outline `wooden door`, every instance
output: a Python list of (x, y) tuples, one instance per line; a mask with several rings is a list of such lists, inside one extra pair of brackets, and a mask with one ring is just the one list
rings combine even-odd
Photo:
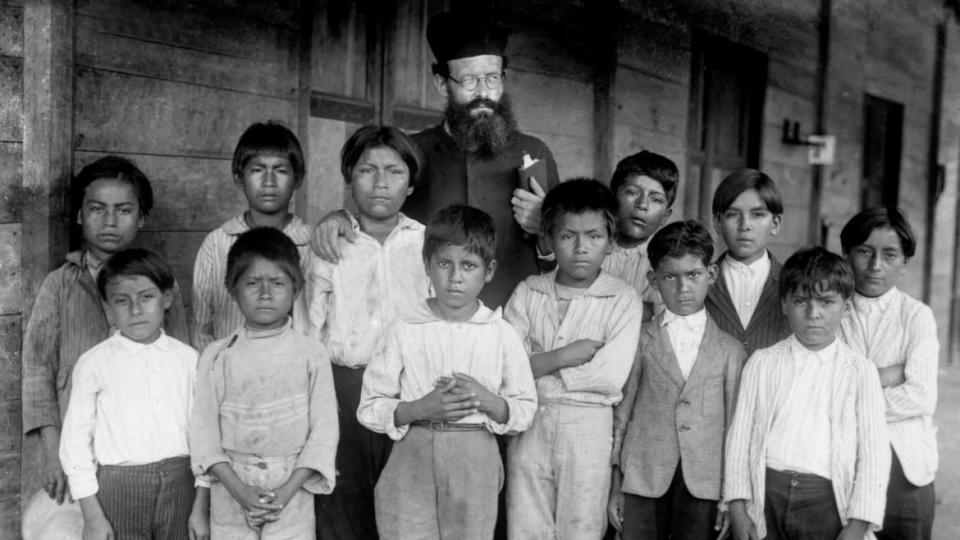
[(866, 94), (864, 101), (864, 151), (863, 176), (861, 186), (861, 208), (875, 206), (894, 206), (898, 205), (902, 146), (903, 122), (904, 109), (902, 104)]

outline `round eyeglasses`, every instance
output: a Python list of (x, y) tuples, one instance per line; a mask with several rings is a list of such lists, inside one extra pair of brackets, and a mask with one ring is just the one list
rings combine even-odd
[(476, 90), (481, 80), (483, 81), (487, 89), (492, 90), (496, 90), (502, 87), (505, 76), (504, 72), (492, 73), (482, 76), (466, 75), (458, 79), (448, 75), (447, 78), (458, 84), (466, 91), (472, 91)]

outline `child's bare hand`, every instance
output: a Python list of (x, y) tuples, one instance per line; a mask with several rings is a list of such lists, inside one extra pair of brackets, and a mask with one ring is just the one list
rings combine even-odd
[(569, 344), (562, 348), (564, 361), (564, 364), (569, 367), (573, 367), (581, 365), (590, 361), (599, 349), (603, 347), (603, 343), (595, 340), (585, 339), (580, 339)]
[(718, 511), (716, 518), (714, 527), (715, 531), (718, 531), (717, 540), (723, 540), (728, 537), (730, 530), (730, 523), (727, 511)]
[(83, 530), (82, 535), (83, 540), (113, 540), (116, 538), (113, 530), (110, 524), (104, 515), (101, 512), (99, 516), (84, 516)]
[(235, 488), (236, 492), (231, 493), (235, 499), (248, 514), (260, 511), (265, 511), (270, 512), (282, 508), (282, 506), (274, 502), (274, 496), (272, 492), (266, 492), (256, 487), (241, 483), (241, 485)]
[(475, 395), (479, 404), (478, 409), (489, 416), (495, 421), (501, 423), (506, 422), (509, 416), (509, 410), (505, 400), (489, 390), (473, 377), (465, 373), (455, 372), (454, 375), (455, 386), (450, 392), (461, 394), (469, 393)]
[(904, 364), (900, 364), (878, 369), (882, 387), (885, 388), (897, 386), (902, 384), (906, 381), (905, 377)]
[(47, 461), (43, 474), (43, 485), (45, 490), (51, 499), (55, 499), (58, 505), (63, 503), (64, 500), (73, 501), (69, 494), (67, 480), (62, 468), (58, 457), (48, 457)]
[(616, 489), (616, 492), (612, 491), (609, 498), (607, 511), (610, 524), (617, 532), (622, 533), (623, 521), (623, 516), (624, 496), (622, 491)]
[(209, 515), (209, 510), (194, 508), (191, 512), (188, 521), (188, 536), (189, 540), (209, 540), (210, 536)]
[(480, 404), (475, 393), (471, 392), (452, 392), (457, 384), (457, 380), (453, 378), (440, 378), (435, 384), (434, 389), (425, 396), (411, 403), (416, 409), (415, 419), (426, 421), (454, 421), (475, 413)]
[(744, 500), (738, 500), (730, 503), (728, 509), (728, 513), (730, 521), (730, 526), (734, 540), (760, 540), (754, 523), (747, 513)]
[(341, 256), (339, 244), (339, 237), (344, 237), (351, 242), (355, 240), (356, 234), (349, 219), (342, 211), (337, 210), (326, 214), (314, 228), (311, 241), (313, 251), (321, 258), (329, 262), (338, 263)]

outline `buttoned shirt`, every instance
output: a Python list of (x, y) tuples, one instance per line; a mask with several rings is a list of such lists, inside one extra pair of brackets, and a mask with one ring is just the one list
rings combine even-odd
[(530, 365), (519, 335), (502, 317), (500, 308), (493, 312), (481, 303), (476, 313), (467, 321), (457, 322), (440, 319), (424, 301), (414, 312), (401, 313), (387, 331), (386, 345), (375, 354), (365, 373), (357, 415), (358, 421), (372, 431), (386, 434), (394, 440), (402, 440), (410, 425), (396, 426), (394, 415), (399, 403), (415, 401), (433, 391), (435, 381), (440, 377), (450, 377), (457, 372), (472, 376), (485, 388), (505, 401), (509, 410), (506, 423), (498, 423), (480, 411), (457, 420), (462, 423), (483, 423), (491, 433), (502, 434), (522, 432), (530, 426), (537, 406), (537, 397)]
[(782, 369), (786, 369), (789, 386), (785, 390), (783, 399), (779, 400), (772, 416), (773, 421), (767, 445), (767, 463), (770, 468), (783, 471), (794, 471), (812, 474), (829, 479), (831, 472), (830, 439), (830, 395), (838, 344), (837, 340), (819, 351), (810, 350), (794, 338), (790, 343), (790, 353), (782, 359)]
[(309, 307), (310, 335), (327, 344), (333, 364), (349, 367), (362, 367), (368, 364), (376, 348), (382, 345), (387, 328), (399, 312), (412, 311), (429, 296), (430, 284), (424, 265), (422, 252), (424, 233), (424, 225), (401, 214), (399, 222), (382, 244), (359, 229), (359, 224), (353, 223), (357, 238), (352, 242), (344, 240), (340, 241), (341, 259), (335, 264), (314, 257), (308, 279), (307, 294)]
[[(201, 353), (213, 341), (226, 337), (244, 324), (244, 316), (224, 284), (226, 275), (228, 253), (238, 236), (250, 229), (243, 214), (229, 220), (206, 236), (200, 248), (195, 261), (193, 273), (193, 294), (192, 303), (194, 324), (193, 333), (193, 345)], [(310, 247), (311, 229), (294, 214), (282, 230), (296, 245), (301, 258), (300, 262), (305, 276), (309, 273), (312, 251)], [(294, 327), (305, 331), (307, 319), (305, 295), (300, 294), (294, 302), (293, 311)]]
[(130, 340), (117, 331), (113, 336), (89, 350), (80, 357), (73, 372), (73, 388), (61, 436), (60, 457), (74, 499), (79, 499), (98, 493), (97, 465), (142, 465), (174, 457), (189, 455), (188, 430), (197, 366), (197, 353), (193, 348), (162, 333), (154, 343), (144, 344)]
[(619, 402), (622, 397), (622, 390), (630, 371), (638, 344), (642, 318), (642, 303), (634, 288), (627, 283), (602, 271), (595, 281), (585, 291), (583, 295), (571, 299), (565, 315), (561, 321), (558, 306), (559, 300), (555, 289), (556, 271), (529, 277), (517, 287), (507, 304), (504, 316), (521, 334), (525, 348), (530, 355), (552, 351), (581, 339), (590, 339), (604, 343), (591, 360), (579, 366), (564, 368), (540, 377), (536, 381), (540, 401), (609, 406)]
[(690, 373), (696, 361), (705, 330), (707, 317), (705, 308), (686, 316), (678, 315), (666, 308), (663, 315), (661, 326), (666, 326), (668, 335), (682, 374), (685, 379), (689, 378)]
[(754, 312), (766, 281), (769, 274), (771, 265), (768, 252), (764, 251), (763, 256), (749, 265), (738, 261), (729, 256), (725, 257), (721, 263), (724, 267), (723, 276), (729, 291), (732, 302), (739, 316), (743, 328), (747, 327)]
[(870, 359), (878, 369), (901, 365), (905, 382), (882, 389), (886, 405), (886, 418), (892, 446), (902, 464), (905, 476), (914, 485), (923, 486), (933, 481), (938, 467), (937, 430), (933, 417), (937, 400), (937, 380), (939, 364), (939, 347), (936, 322), (932, 310), (926, 305), (897, 289), (893, 288), (878, 298), (869, 298), (855, 293), (853, 304), (854, 308), (841, 323), (841, 336), (851, 348)]
[(648, 273), (651, 269), (650, 263), (647, 252), (648, 241), (633, 247), (623, 247), (615, 244), (610, 252), (602, 262), (601, 268), (613, 276), (623, 280), (632, 285), (636, 290), (645, 304), (645, 308), (650, 307), (653, 311), (649, 315), (656, 316), (665, 310), (660, 293), (648, 282)]

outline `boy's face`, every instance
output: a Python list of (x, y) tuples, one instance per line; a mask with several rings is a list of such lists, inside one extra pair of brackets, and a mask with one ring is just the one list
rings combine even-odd
[(286, 157), (274, 155), (257, 155), (250, 158), (243, 168), (241, 178), (236, 179), (243, 187), (250, 211), (255, 215), (273, 216), (281, 213), (285, 215), (288, 209), (296, 184), (296, 180), (292, 166)]
[(85, 191), (82, 205), (77, 217), (77, 223), (81, 225), (86, 248), (99, 260), (105, 261), (113, 254), (127, 248), (132, 244), (145, 221), (140, 212), (139, 203), (133, 187), (128, 183), (117, 179), (101, 178), (88, 185)]
[(607, 229), (607, 220), (601, 212), (587, 211), (580, 214), (567, 213), (560, 216), (550, 240), (556, 255), (558, 267), (556, 280), (559, 284), (572, 287), (585, 288), (590, 286), (599, 274), (601, 264), (612, 248), (611, 239)]
[(681, 257), (666, 257), (662, 259), (655, 270), (651, 270), (648, 274), (648, 278), (653, 287), (660, 293), (667, 308), (675, 314), (683, 316), (690, 315), (703, 309), (704, 301), (710, 286), (715, 281), (717, 274), (717, 267), (712, 264), (708, 266), (697, 256), (693, 254), (687, 254)]
[(769, 238), (778, 234), (782, 216), (771, 213), (755, 189), (749, 189), (740, 194), (724, 212), (714, 216), (714, 224), (724, 241), (731, 255), (734, 259), (747, 264), (754, 262), (764, 255)]
[(396, 217), (407, 197), (414, 191), (409, 184), (410, 178), (409, 168), (399, 154), (390, 147), (376, 147), (365, 150), (352, 169), (349, 188), (361, 214), (369, 218), (380, 220)]
[(470, 252), (462, 245), (446, 245), (438, 248), (425, 263), (427, 272), (435, 293), (437, 307), (445, 313), (457, 313), (473, 307), (484, 285), (492, 279), (496, 268), (496, 260), (485, 266), (481, 256)]
[(290, 276), (277, 264), (258, 256), (238, 278), (232, 293), (241, 311), (244, 315), (248, 326), (255, 329), (266, 330), (278, 328), (284, 324), (298, 292)]
[(795, 290), (789, 293), (781, 302), (782, 309), (787, 318), (793, 332), (801, 343), (809, 349), (814, 350), (820, 350), (832, 343), (843, 318), (848, 312), (850, 308), (850, 300), (842, 297), (839, 292), (832, 290), (827, 290), (819, 292)]
[(618, 188), (616, 194), (618, 205), (617, 225), (618, 229), (618, 243), (626, 247), (632, 247), (645, 241), (661, 227), (671, 213), (668, 196), (659, 181), (644, 175), (630, 175)]
[(882, 295), (896, 285), (905, 273), (908, 260), (904, 255), (900, 239), (896, 232), (888, 227), (874, 229), (864, 243), (849, 250), (846, 256), (853, 269), (856, 283), (856, 290), (865, 297), (876, 297)]
[(109, 318), (125, 337), (140, 343), (153, 343), (160, 335), (166, 310), (170, 307), (172, 300), (171, 291), (161, 291), (150, 278), (138, 276), (120, 276), (107, 282), (105, 289), (106, 295), (105, 305)]

